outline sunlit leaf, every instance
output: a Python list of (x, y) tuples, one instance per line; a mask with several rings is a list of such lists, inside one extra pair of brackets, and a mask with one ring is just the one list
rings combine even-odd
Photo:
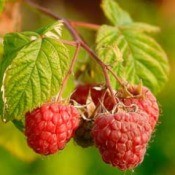
[(29, 111), (38, 106), (39, 106), (50, 99), (59, 92), (58, 91), (69, 65), (69, 59), (68, 52), (64, 46), (60, 42), (47, 38), (42, 39), (38, 39), (30, 43), (21, 49), (11, 63), (11, 65), (6, 69), (3, 84), (3, 98), (5, 105), (4, 117), (8, 120), (15, 118), (20, 119), (25, 112)]
[(43, 36), (55, 39), (59, 39), (61, 35), (62, 31), (62, 25), (63, 25), (62, 21), (58, 21), (54, 23), (46, 26), (38, 30), (37, 29), (37, 33), (38, 33)]
[[(68, 50), (61, 42), (59, 39), (61, 33), (60, 25), (60, 21), (50, 25), (39, 30), (38, 33), (31, 32), (21, 33), (14, 33), (7, 35), (4, 39), (4, 56), (2, 60), (1, 69), (1, 81), (2, 85), (1, 90), (2, 90), (1, 101), (1, 114), (5, 120), (21, 119), (27, 111), (30, 111), (44, 103), (52, 99), (58, 92), (66, 73), (67, 73), (70, 64), (70, 60)], [(49, 33), (55, 32), (54, 35), (47, 34)]]
[[(15, 33), (7, 34), (4, 38), (4, 46), (3, 51), (4, 49), (4, 55), (1, 59), (0, 66), (0, 87), (2, 87), (2, 83), (5, 71), (9, 65), (10, 65), (12, 61), (16, 56), (19, 50), (24, 47), (24, 46), (28, 44), (39, 37), (40, 36), (36, 33), (32, 32), (24, 32), (20, 33)], [(2, 96), (2, 91), (0, 91), (0, 114), (2, 117), (3, 113), (4, 104)]]
[(112, 24), (117, 26), (119, 25), (123, 25), (132, 23), (132, 20), (128, 13), (121, 8), (115, 0), (103, 0), (101, 5), (105, 15), (110, 21)]

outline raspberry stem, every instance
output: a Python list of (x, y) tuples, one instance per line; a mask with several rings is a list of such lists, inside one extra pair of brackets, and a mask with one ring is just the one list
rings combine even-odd
[(71, 74), (73, 70), (74, 65), (77, 59), (78, 54), (80, 49), (80, 45), (81, 44), (77, 43), (76, 49), (73, 57), (68, 71), (66, 75), (63, 80), (62, 85), (60, 89), (60, 91), (56, 100), (57, 101), (61, 100), (62, 94), (64, 90), (70, 75), (71, 75)]
[(64, 44), (71, 46), (77, 47), (75, 46), (77, 46), (77, 42), (75, 41), (70, 41), (61, 39), (60, 41)]
[[(80, 26), (93, 29), (92, 28), (97, 30), (99, 27), (98, 25), (81, 22), (71, 22), (68, 20), (64, 18), (57, 15), (48, 9), (39, 5), (35, 3), (30, 0), (24, 0), (27, 4), (36, 9), (40, 11), (46, 15), (51, 17), (57, 20), (62, 20), (65, 26), (72, 36), (75, 42), (67, 42), (66, 40), (66, 44), (73, 45), (76, 43), (87, 51), (91, 57), (93, 59), (100, 65), (103, 71), (106, 83), (106, 85), (110, 91), (114, 103), (118, 103), (117, 102), (114, 96), (114, 95), (110, 81), (109, 74), (108, 76), (108, 71), (112, 74), (121, 86), (124, 87), (126, 83), (117, 76), (108, 65), (105, 64), (88, 45), (78, 33), (74, 27), (72, 26)], [(76, 47), (78, 47), (77, 45)], [(66, 79), (68, 79), (67, 77)], [(63, 84), (65, 84), (64, 82)]]
[(70, 21), (71, 25), (74, 27), (81, 27), (94, 30), (98, 30), (100, 27), (100, 25), (90, 23), (77, 21)]

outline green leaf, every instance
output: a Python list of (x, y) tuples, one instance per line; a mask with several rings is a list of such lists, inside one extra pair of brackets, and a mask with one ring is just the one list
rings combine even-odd
[[(120, 74), (122, 69), (122, 76), (131, 83), (139, 83), (140, 80), (142, 80), (144, 85), (148, 87), (155, 93), (159, 92), (167, 80), (168, 76), (169, 68), (166, 54), (155, 40), (144, 33), (129, 29), (106, 26), (102, 26), (98, 31), (97, 40), (97, 52), (100, 58), (107, 63), (111, 65), (115, 73)], [(123, 61), (119, 60), (113, 50), (113, 47), (118, 47), (122, 55)]]
[(6, 55), (11, 55), (11, 53), (16, 52), (14, 51), (18, 52), (18, 50), (27, 44), (35, 40), (40, 37), (37, 33), (33, 32), (23, 32), (19, 33), (10, 33), (5, 35), (3, 45), (4, 43), (4, 51)]
[(52, 24), (50, 24), (36, 31), (36, 32), (42, 36), (51, 38), (55, 39), (59, 39), (61, 35), (62, 31), (61, 28), (62, 30), (62, 26), (63, 24), (61, 20), (58, 21)]
[(160, 32), (160, 28), (156, 26), (151, 25), (146, 23), (136, 22), (130, 24), (129, 25), (121, 26), (119, 27), (121, 28), (130, 30), (134, 30), (138, 32), (153, 33), (155, 33)]
[(4, 7), (5, 0), (0, 0), (0, 12), (2, 12)]
[(4, 117), (6, 120), (17, 119), (21, 119), (23, 115), (27, 112), (49, 100), (58, 93), (61, 84), (66, 72), (67, 72), (70, 61), (68, 51), (62, 43), (53, 39), (49, 38), (39, 38), (21, 48), (17, 53), (13, 59), (10, 66), (6, 69), (5, 74), (3, 81), (3, 100), (5, 104), (4, 107)]
[(12, 123), (13, 123), (15, 127), (19, 129), (19, 131), (24, 132), (25, 130), (25, 125), (23, 121), (21, 120), (13, 120)]
[[(34, 41), (33, 40), (37, 39), (40, 36), (36, 33), (32, 32), (24, 32), (20, 33), (16, 33), (6, 34), (4, 38), (4, 56), (1, 60), (0, 65), (0, 87), (2, 87), (2, 82), (4, 75), (4, 73), (7, 68), (11, 63), (12, 61), (16, 56), (19, 50), (23, 48), (25, 45), (30, 43)], [(2, 97), (2, 91), (0, 91), (0, 116), (2, 116), (3, 112), (4, 105)]]
[(113, 25), (117, 26), (124, 25), (132, 23), (132, 20), (128, 13), (126, 11), (122, 10), (120, 6), (113, 0), (103, 0), (101, 5), (105, 15), (110, 21)]
[[(117, 30), (112, 27), (106, 26), (104, 25), (99, 29), (96, 42), (97, 42), (96, 50), (98, 55), (102, 60), (104, 62), (108, 65), (110, 65), (117, 75), (122, 77), (123, 75), (124, 68), (123, 63), (123, 54), (121, 50), (119, 48), (118, 43), (119, 43), (121, 39), (120, 38), (116, 39), (115, 37)], [(114, 84), (116, 84), (115, 82)], [(115, 30), (112, 30), (113, 29)]]

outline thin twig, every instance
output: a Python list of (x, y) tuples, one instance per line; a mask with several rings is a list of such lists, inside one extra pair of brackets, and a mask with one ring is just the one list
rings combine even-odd
[(127, 82), (126, 82), (122, 79), (117, 76), (108, 65), (106, 68), (113, 76), (122, 87), (125, 87), (127, 84)]
[(114, 102), (115, 103), (117, 102), (115, 98), (113, 98), (115, 96), (111, 86), (110, 83), (110, 81), (107, 70), (109, 70), (108, 66), (101, 61), (98, 57), (88, 45), (84, 43), (82, 43), (82, 47), (96, 60), (101, 67), (103, 71), (106, 82), (106, 86), (107, 86), (112, 96)]
[(39, 5), (34, 2), (30, 0), (24, 0), (24, 2), (25, 2), (32, 7), (40, 11), (46, 15), (51, 17), (52, 18), (56, 19), (57, 20), (62, 20), (64, 24), (69, 31), (72, 35), (76, 42), (77, 41), (81, 40), (81, 39), (78, 34), (70, 24), (68, 20), (63, 18), (64, 17), (61, 17), (57, 15), (48, 9)]
[(75, 41), (71, 41), (60, 39), (60, 41), (64, 44), (76, 47), (77, 46), (77, 42)]
[(81, 47), (79, 43), (78, 43), (76, 47), (76, 48), (73, 58), (71, 62), (71, 64), (67, 73), (63, 80), (62, 85), (59, 92), (58, 96), (56, 100), (59, 101), (60, 100), (65, 87), (69, 78), (69, 77), (73, 71), (73, 68), (77, 58), (80, 48)]
[(70, 21), (71, 25), (75, 27), (81, 27), (90, 29), (94, 30), (98, 30), (100, 27), (99, 25), (85, 22), (74, 21)]

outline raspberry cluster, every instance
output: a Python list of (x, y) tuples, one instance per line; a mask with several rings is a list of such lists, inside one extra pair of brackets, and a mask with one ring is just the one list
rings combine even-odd
[[(132, 169), (138, 166), (143, 161), (149, 141), (157, 123), (159, 115), (159, 108), (156, 99), (149, 89), (143, 86), (140, 92), (138, 86), (130, 86), (124, 89), (114, 90), (114, 97), (110, 94), (108, 90), (100, 86), (88, 85), (79, 85), (69, 99), (71, 104), (57, 102), (53, 103), (47, 103), (36, 109), (26, 114), (25, 127), (25, 133), (28, 145), (36, 152), (43, 155), (47, 155), (55, 153), (58, 151), (63, 149), (68, 141), (72, 138), (74, 138), (75, 142), (83, 148), (95, 145), (98, 149), (104, 162), (122, 170)], [(114, 103), (114, 98), (116, 99), (117, 103)]]
[[(75, 140), (79, 145), (85, 147), (92, 146), (93, 141), (97, 148), (98, 148), (103, 160), (107, 163), (122, 170), (132, 169), (139, 165), (143, 161), (149, 141), (153, 132), (159, 116), (159, 108), (155, 97), (148, 88), (142, 86), (142, 92), (139, 92), (138, 86), (132, 86), (128, 87), (127, 91), (131, 94), (131, 98), (127, 96), (123, 89), (118, 91), (119, 92), (114, 91), (115, 97), (118, 104), (114, 104), (111, 94), (103, 88), (98, 87), (90, 85), (79, 85), (71, 97), (72, 99), (81, 104), (85, 105), (89, 97), (98, 109), (94, 115), (95, 116), (90, 116), (93, 120), (94, 124), (91, 124), (91, 128), (86, 129), (86, 126), (88, 126), (88, 120), (84, 119), (83, 125), (79, 126), (77, 130), (83, 131), (81, 135), (77, 135)], [(89, 116), (86, 117), (89, 119)]]

